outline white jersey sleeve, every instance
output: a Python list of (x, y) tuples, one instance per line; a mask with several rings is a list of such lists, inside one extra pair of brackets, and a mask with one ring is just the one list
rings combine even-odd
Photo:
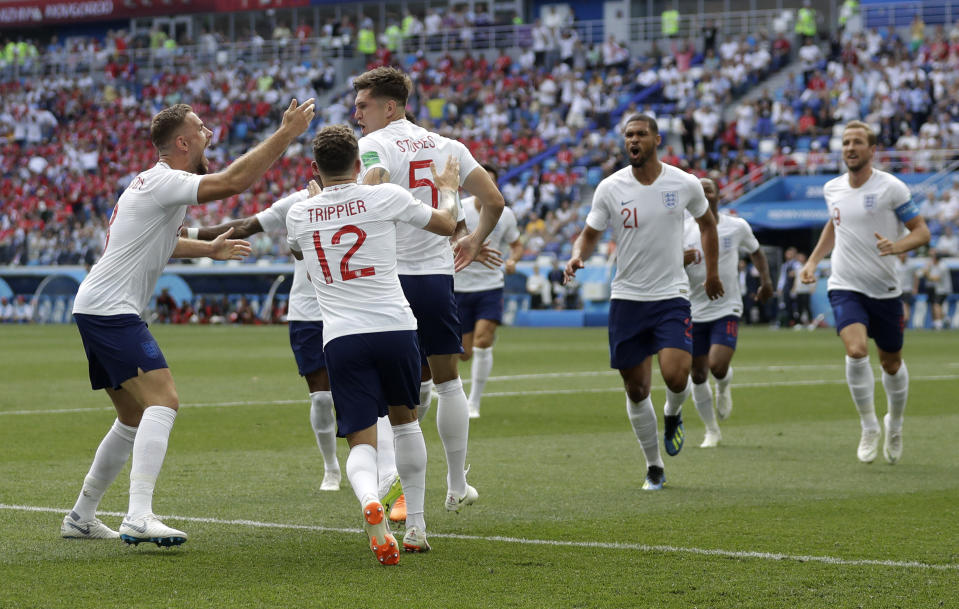
[(396, 271), (396, 230), (398, 221), (420, 227), (429, 223), (433, 211), (403, 189), (391, 185), (367, 186), (353, 183), (324, 188), (322, 194), (294, 204), (287, 216), (288, 241), (291, 248), (301, 252), (321, 309), (324, 326), (324, 345), (343, 335), (416, 329), (416, 321), (403, 294)]
[(602, 231), (611, 225), (616, 247), (616, 274), (612, 283), (611, 298), (638, 301), (654, 301), (689, 297), (689, 282), (683, 267), (683, 235), (684, 213), (687, 210), (696, 217), (709, 209), (695, 176), (663, 163), (661, 173), (651, 185), (641, 184), (633, 175), (631, 167), (625, 167), (603, 180), (597, 188), (586, 224), (595, 230)]
[[(322, 314), (314, 290), (307, 277), (306, 267), (304, 262), (300, 260), (294, 260), (294, 274), (289, 296), (287, 315), (287, 321), (322, 321)], [(265, 232), (286, 232), (286, 226), (287, 214), (294, 204), (307, 199), (309, 195), (307, 189), (302, 189), (284, 197), (275, 202), (269, 207), (256, 215), (261, 226)]]
[(828, 281), (828, 289), (850, 290), (878, 299), (898, 297), (901, 293), (893, 256), (880, 256), (875, 235), (879, 234), (894, 240), (904, 229), (904, 223), (918, 214), (907, 186), (890, 174), (875, 169), (869, 179), (858, 188), (851, 188), (847, 173), (827, 182), (823, 191), (835, 232), (835, 244), (833, 249), (831, 274)]
[[(364, 173), (376, 168), (382, 168), (389, 172), (389, 182), (408, 190), (416, 198), (434, 208), (438, 206), (439, 191), (433, 182), (430, 164), (435, 164), (438, 172), (443, 170), (450, 154), (459, 159), (461, 186), (472, 171), (480, 166), (463, 144), (428, 131), (401, 118), (359, 140), (359, 150)], [(399, 225), (397, 229), (397, 261), (400, 274), (453, 274), (454, 267), (452, 249), (447, 237), (425, 233), (411, 226)]]
[(172, 169), (162, 162), (137, 176), (120, 196), (112, 215), (103, 254), (82, 282), (74, 303), (74, 313), (97, 315), (143, 314), (148, 306), (157, 282), (178, 242), (180, 230), (187, 206), (197, 203), (196, 194), (202, 176)]
[[(476, 292), (503, 288), (505, 283), (504, 278), (504, 271), (502, 267), (491, 269), (479, 262), (474, 261), (464, 269), (454, 275), (454, 292)], [(515, 215), (511, 208), (505, 207), (496, 225), (487, 239), (491, 247), (503, 253), (504, 260), (508, 254), (510, 246), (518, 240), (520, 235)], [(475, 199), (471, 197), (463, 200), (463, 208), (465, 212), (467, 230), (474, 231), (479, 221), (479, 212), (476, 208)]]
[(716, 300), (710, 300), (705, 290), (706, 271), (701, 238), (701, 231), (695, 219), (689, 218), (686, 223), (684, 233), (684, 249), (696, 250), (693, 262), (685, 267), (689, 278), (692, 318), (694, 322), (709, 322), (728, 316), (742, 316), (742, 298), (738, 274), (740, 252), (745, 251), (752, 253), (759, 249), (759, 244), (745, 220), (720, 213), (717, 228), (719, 247), (718, 272), (724, 288), (724, 295)]

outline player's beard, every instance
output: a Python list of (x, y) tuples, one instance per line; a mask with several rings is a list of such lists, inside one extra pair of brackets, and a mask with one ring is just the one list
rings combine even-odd
[(634, 156), (630, 155), (630, 165), (634, 168), (639, 168), (643, 167), (650, 157), (650, 153), (643, 154), (641, 150), (638, 155)]
[(852, 172), (856, 172), (860, 170), (867, 165), (870, 159), (866, 159), (860, 157), (851, 160), (849, 159), (844, 159), (844, 163), (846, 164), (848, 170)]
[(209, 171), (209, 162), (205, 155), (198, 161), (193, 173), (200, 175), (206, 175)]

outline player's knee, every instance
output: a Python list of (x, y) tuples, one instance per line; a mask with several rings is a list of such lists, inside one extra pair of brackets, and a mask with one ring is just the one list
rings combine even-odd
[(680, 369), (663, 372), (663, 378), (665, 383), (670, 390), (677, 393), (682, 391), (686, 388), (690, 374), (690, 370), (689, 367), (683, 367)]
[(847, 355), (851, 358), (856, 359), (860, 359), (868, 356), (868, 349), (867, 345), (863, 344), (851, 344), (846, 347)]
[(729, 362), (721, 362), (710, 366), (710, 370), (712, 374), (715, 378), (720, 379), (725, 378), (728, 372), (729, 366)]
[(708, 379), (708, 370), (704, 369), (693, 368), (690, 375), (694, 384), (699, 384), (705, 383)]
[(650, 387), (648, 384), (640, 383), (626, 383), (625, 388), (627, 395), (632, 402), (639, 403), (646, 399), (650, 393)]

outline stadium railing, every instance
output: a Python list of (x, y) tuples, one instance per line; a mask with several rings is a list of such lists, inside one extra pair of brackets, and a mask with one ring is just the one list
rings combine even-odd
[[(175, 67), (188, 67), (194, 70), (213, 69), (219, 66), (232, 66), (241, 61), (250, 66), (269, 65), (276, 61), (311, 62), (361, 58), (353, 41), (343, 41), (326, 37), (315, 37), (308, 39), (265, 40), (261, 43), (248, 40), (219, 42), (214, 50), (199, 44), (178, 46), (172, 49), (158, 48), (134, 48), (121, 52), (98, 50), (72, 51), (65, 48), (53, 53), (42, 52), (39, 57), (23, 65), (15, 63), (6, 67), (6, 74), (14, 78), (26, 76), (90, 74), (95, 77), (111, 62), (120, 62), (121, 66), (131, 64), (139, 70), (160, 70)], [(605, 22), (601, 20), (576, 21), (571, 26), (585, 44), (601, 44), (609, 34), (626, 33), (626, 44), (699, 39), (707, 23), (713, 23), (722, 37), (738, 37), (762, 31), (774, 32), (773, 23), (783, 12), (778, 10), (756, 10), (681, 15), (678, 34), (670, 40), (662, 36), (660, 17), (642, 17), (630, 19), (618, 32), (607, 32)], [(470, 40), (465, 42), (459, 30), (444, 30), (433, 36), (424, 35), (404, 41), (400, 55), (421, 49), (431, 52), (506, 50), (532, 46), (532, 25), (476, 26)]]
[(884, 27), (893, 29), (908, 28), (916, 15), (920, 16), (926, 25), (953, 25), (959, 17), (959, 0), (941, 0), (933, 2), (910, 2), (862, 3), (860, 9), (863, 22), (867, 29)]

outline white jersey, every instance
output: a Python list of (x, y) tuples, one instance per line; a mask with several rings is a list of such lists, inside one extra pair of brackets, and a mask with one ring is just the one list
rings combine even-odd
[[(432, 180), (430, 162), (434, 163), (438, 172), (442, 171), (451, 153), (460, 162), (460, 185), (472, 171), (480, 166), (463, 144), (428, 131), (404, 119), (400, 119), (360, 139), (359, 148), (364, 173), (374, 168), (382, 168), (389, 172), (391, 183), (401, 186), (420, 200), (437, 208), (439, 192)], [(454, 274), (454, 258), (448, 237), (427, 233), (408, 225), (398, 225), (397, 230), (397, 264), (399, 275)], [(461, 210), (457, 221), (465, 219)]]
[(683, 265), (683, 237), (684, 211), (689, 211), (693, 217), (701, 217), (709, 208), (701, 184), (696, 177), (664, 162), (662, 172), (650, 186), (642, 185), (634, 176), (629, 165), (604, 179), (597, 187), (586, 223), (590, 227), (602, 233), (611, 223), (616, 246), (616, 275), (612, 283), (611, 298), (639, 301), (656, 301), (680, 297), (688, 299), (689, 284)]
[(701, 232), (698, 224), (693, 218), (687, 218), (684, 233), (684, 250), (695, 249), (696, 253), (694, 261), (685, 267), (690, 284), (690, 298), (693, 322), (710, 322), (730, 315), (741, 316), (743, 307), (739, 278), (739, 267), (740, 253), (752, 254), (759, 249), (759, 243), (747, 222), (743, 219), (720, 213), (717, 228), (719, 244), (718, 272), (724, 288), (724, 296), (711, 301), (705, 291), (706, 270), (701, 241)]
[(403, 222), (419, 228), (426, 227), (432, 216), (431, 208), (415, 199), (410, 193), (394, 185), (369, 186), (357, 184), (327, 186), (320, 195), (294, 204), (287, 214), (288, 243), (292, 249), (301, 251), (319, 303), (324, 324), (324, 345), (340, 336), (366, 333), (417, 329), (416, 321), (405, 298), (397, 275), (396, 252), (397, 222)]
[[(293, 280), (289, 296), (289, 303), (287, 317), (287, 321), (322, 321), (322, 314), (317, 299), (315, 291), (307, 276), (306, 265), (303, 260), (295, 260)], [(295, 203), (306, 200), (309, 196), (308, 190), (304, 189), (293, 193), (275, 202), (267, 209), (257, 214), (257, 218), (264, 230), (268, 232), (286, 231), (286, 221), (289, 210)]]
[[(504, 271), (502, 267), (491, 269), (479, 262), (474, 261), (464, 269), (454, 275), (454, 292), (476, 292), (503, 288), (505, 283), (504, 278)], [(520, 236), (515, 215), (512, 210), (507, 207), (503, 211), (493, 230), (487, 238), (491, 247), (503, 253), (505, 259), (509, 251), (509, 246), (518, 240)], [(464, 210), (466, 226), (471, 233), (479, 223), (480, 212), (476, 208), (474, 196), (462, 201)]]
[(890, 174), (874, 169), (871, 177), (860, 188), (851, 188), (847, 173), (827, 182), (824, 188), (824, 194), (835, 232), (835, 241), (831, 264), (831, 274), (827, 284), (829, 290), (838, 289), (859, 292), (872, 298), (883, 299), (901, 296), (901, 290), (895, 267), (896, 256), (881, 256), (877, 247), (876, 232), (894, 241), (903, 228), (902, 224), (918, 214), (907, 185)]
[(166, 163), (160, 162), (152, 168), (137, 175), (121, 195), (113, 212), (103, 254), (80, 285), (73, 307), (73, 313), (105, 316), (123, 314), (142, 315), (148, 306), (157, 282), (177, 244), (180, 230), (187, 206), (197, 204), (197, 192), (202, 176), (184, 171), (171, 169)]

